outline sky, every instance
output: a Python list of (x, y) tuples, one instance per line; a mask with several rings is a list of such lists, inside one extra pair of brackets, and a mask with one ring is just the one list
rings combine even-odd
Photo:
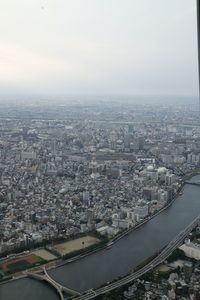
[(49, 95), (53, 96), (73, 94), (97, 94), (132, 95), (197, 96), (198, 92), (197, 49), (196, 22), (196, 0), (0, 0), (0, 98), (8, 96), (13, 97), (17, 95)]

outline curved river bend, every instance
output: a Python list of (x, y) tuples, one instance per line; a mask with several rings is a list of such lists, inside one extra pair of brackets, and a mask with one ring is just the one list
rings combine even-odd
[[(119, 276), (125, 275), (133, 268), (162, 248), (171, 240), (183, 229), (192, 222), (194, 218), (200, 214), (200, 186), (186, 185), (183, 190), (183, 195), (178, 197), (172, 205), (154, 218), (117, 242), (108, 250), (102, 250), (79, 260), (51, 270), (49, 273), (54, 279), (63, 285), (82, 292), (88, 289), (97, 287), (106, 282), (111, 281)], [(59, 299), (55, 291), (44, 283), (31, 279), (25, 278), (0, 285), (0, 300), (14, 300), (18, 299), (23, 300), (55, 300)], [(196, 176), (191, 179), (200, 181), (200, 176)]]

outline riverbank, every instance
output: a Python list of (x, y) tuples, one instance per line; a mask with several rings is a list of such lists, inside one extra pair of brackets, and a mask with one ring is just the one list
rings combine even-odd
[(114, 236), (110, 241), (109, 243), (113, 243), (112, 244), (116, 242), (136, 229), (143, 225), (149, 221), (153, 218), (160, 214), (161, 212), (165, 210), (172, 205), (175, 200), (180, 196), (180, 194), (184, 187), (186, 183), (184, 181), (179, 188), (177, 192), (174, 196), (171, 201), (167, 203), (159, 210), (150, 216), (149, 216), (140, 222), (139, 222), (134, 226), (125, 231), (118, 236)]
[(183, 182), (179, 188), (176, 194), (171, 201), (166, 204), (165, 206), (155, 213), (153, 215), (149, 216), (140, 222), (139, 222), (132, 227), (118, 234), (109, 240), (106, 244), (91, 251), (90, 250), (86, 253), (75, 256), (63, 262), (60, 262), (54, 266), (51, 266), (53, 267), (46, 269), (49, 270), (54, 269), (58, 267), (61, 267), (65, 265), (76, 261), (83, 258), (87, 257), (87, 256), (104, 249), (108, 249), (113, 246), (112, 245), (131, 233), (135, 230), (139, 228), (143, 225), (145, 224), (158, 215), (163, 211), (170, 207), (174, 202), (180, 195), (180, 193), (184, 187), (185, 186), (185, 182)]
[[(200, 212), (199, 187), (191, 185), (186, 185), (181, 196), (173, 203), (173, 205), (150, 220), (147, 223), (112, 245), (108, 251), (104, 249), (88, 255), (84, 258), (54, 269), (48, 271), (48, 273), (55, 281), (64, 286), (69, 287), (82, 293), (92, 288), (95, 289), (107, 282), (111, 282), (116, 278), (122, 277), (129, 273), (144, 261), (161, 249), (172, 240), (196, 218)], [(19, 299), (24, 300), (28, 299), (31, 300), (57, 300), (57, 295), (51, 289), (41, 282), (34, 281), (25, 277), (24, 279), (11, 281), (6, 284), (0, 285), (0, 292), (2, 299), (11, 300)], [(200, 180), (199, 176), (193, 180)], [(23, 295), (19, 292), (23, 289)]]
[[(179, 189), (177, 193), (172, 200), (157, 212), (151, 216), (150, 216), (139, 222), (132, 227), (127, 230), (120, 233), (108, 241), (104, 239), (99, 243), (97, 245), (93, 245), (86, 248), (75, 251), (73, 251), (67, 254), (62, 258), (66, 258), (64, 261), (59, 259), (61, 259), (61, 257), (58, 258), (53, 260), (53, 264), (51, 263), (44, 263), (46, 269), (49, 270), (56, 269), (54, 268), (60, 267), (78, 260), (86, 257), (94, 253), (107, 248), (109, 249), (115, 243), (124, 237), (140, 227), (145, 224), (153, 218), (155, 217), (170, 206), (172, 205), (172, 204), (176, 199), (180, 192), (180, 190), (184, 187), (184, 183)], [(18, 276), (15, 275), (19, 272), (13, 274), (16, 276), (10, 277), (6, 280), (4, 279), (0, 281), (0, 283), (4, 283), (9, 282), (9, 281), (14, 279), (18, 279)], [(36, 266), (31, 268), (31, 272), (38, 272), (38, 267)], [(22, 275), (20, 271), (19, 276), (20, 279)], [(22, 276), (26, 276), (25, 274)], [(23, 270), (26, 271), (26, 269)]]
[[(185, 185), (184, 181), (182, 183), (173, 199), (162, 208), (159, 211), (138, 223), (134, 226), (114, 237), (108, 241), (100, 245), (97, 245), (97, 247), (93, 248), (84, 249), (84, 252), (80, 251), (80, 253), (76, 253), (70, 254), (70, 257), (64, 261), (59, 259), (55, 260), (53, 264), (47, 264), (46, 266), (47, 270), (50, 270), (55, 269), (84, 258), (95, 253), (107, 248), (112, 248), (112, 246), (125, 236), (126, 236), (132, 233), (132, 232), (148, 222), (152, 219), (159, 215), (163, 211), (170, 207), (174, 202), (180, 194), (181, 191)], [(17, 279), (16, 276), (15, 279)]]

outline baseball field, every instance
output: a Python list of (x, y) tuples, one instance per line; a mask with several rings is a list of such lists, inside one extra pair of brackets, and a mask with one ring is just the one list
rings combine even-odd
[(51, 249), (55, 251), (62, 256), (78, 250), (84, 249), (92, 245), (99, 243), (100, 241), (99, 239), (91, 236), (87, 236), (83, 237), (73, 240), (52, 246)]
[(4, 263), (0, 264), (0, 268), (2, 269), (4, 273), (12, 273), (20, 271), (38, 264), (40, 264), (45, 261), (41, 258), (33, 254), (31, 254), (26, 256), (17, 258), (10, 261), (8, 261)]

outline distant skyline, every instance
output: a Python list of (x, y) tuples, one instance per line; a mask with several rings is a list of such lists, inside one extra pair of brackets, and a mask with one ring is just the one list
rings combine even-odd
[(7, 98), (11, 99), (20, 96), (49, 96), (53, 97), (76, 94), (84, 95), (93, 94), (137, 95), (146, 96), (150, 95), (177, 96), (198, 96), (198, 75), (196, 13), (196, 0), (79, 0), (0, 0), (0, 101)]

